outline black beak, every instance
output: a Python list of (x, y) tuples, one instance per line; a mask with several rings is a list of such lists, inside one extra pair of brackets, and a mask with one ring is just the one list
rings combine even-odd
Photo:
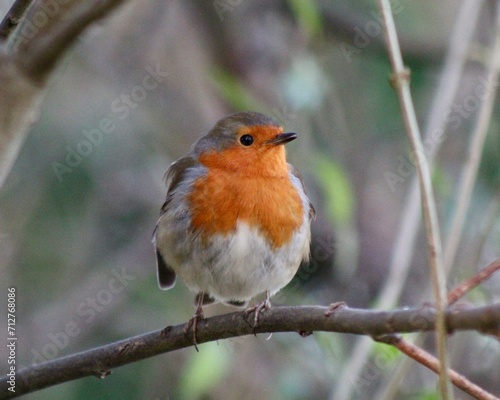
[(271, 139), (266, 142), (267, 144), (278, 145), (284, 144), (289, 142), (297, 138), (299, 136), (295, 133), (291, 132), (287, 133), (282, 133), (277, 135), (272, 139)]

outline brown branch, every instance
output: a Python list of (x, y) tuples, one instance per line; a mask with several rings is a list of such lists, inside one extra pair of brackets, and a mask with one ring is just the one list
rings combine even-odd
[[(0, 46), (0, 97), (3, 101), (0, 105), (0, 187), (2, 186), (21, 148), (29, 128), (37, 118), (47, 80), (57, 63), (75, 40), (91, 23), (107, 15), (126, 0), (71, 0), (63, 2), (39, 0), (30, 6), (20, 24), (10, 35), (6, 46)], [(18, 0), (15, 5), (19, 6), (16, 16), (27, 3)]]
[(6, 40), (14, 29), (16, 28), (20, 21), (31, 4), (33, 0), (16, 0), (11, 7), (3, 19), (0, 23), (0, 41)]
[(497, 259), (481, 270), (477, 274), (463, 282), (448, 293), (447, 298), (449, 305), (453, 304), (470, 291), (492, 276), (496, 271), (500, 270), (500, 259)]
[(66, 4), (60, 4), (52, 1), (53, 8), (48, 7), (46, 0), (40, 0), (31, 7), (11, 41), (12, 52), (17, 55), (16, 62), (28, 75), (37, 80), (45, 79), (63, 55), (79, 36), (89, 25), (106, 16), (126, 0), (89, 0), (85, 1), (77, 0), (70, 1)]
[[(436, 311), (430, 307), (415, 309), (388, 311), (375, 311), (345, 308), (336, 309), (330, 316), (330, 308), (318, 306), (303, 306), (301, 307), (273, 307), (260, 315), (258, 328), (253, 329), (253, 316), (242, 312), (220, 315), (200, 321), (197, 330), (197, 342), (201, 344), (206, 342), (258, 333), (285, 332), (297, 332), (302, 335), (315, 331), (339, 332), (363, 335), (379, 336), (399, 332), (434, 331)], [(2, 377), (0, 381), (0, 399), (14, 397), (65, 382), (92, 375), (101, 378), (106, 377), (114, 368), (160, 354), (192, 346), (192, 338), (183, 332), (184, 324), (166, 328), (44, 363), (32, 366), (18, 372), (16, 376), (16, 392), (12, 393), (7, 390), (7, 376)], [(446, 311), (447, 331), (470, 330), (488, 332), (500, 329), (500, 303), (463, 310)]]
[[(440, 364), (438, 359), (417, 346), (405, 340), (400, 335), (394, 334), (374, 338), (376, 341), (392, 345), (400, 350), (404, 354), (438, 374), (440, 371)], [(499, 400), (498, 398), (470, 381), (462, 375), (452, 369), (448, 369), (448, 374), (453, 384), (468, 394), (479, 400)]]

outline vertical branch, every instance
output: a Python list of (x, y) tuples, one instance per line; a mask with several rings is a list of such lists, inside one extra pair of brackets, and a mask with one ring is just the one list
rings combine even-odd
[[(451, 107), (461, 80), (463, 69), (466, 63), (469, 46), (476, 26), (483, 0), (463, 0), (459, 9), (450, 36), (448, 50), (443, 65), (436, 91), (429, 108), (429, 117), (425, 130), (425, 140), (432, 140), (434, 145), (427, 151), (428, 158), (431, 164), (441, 145), (442, 141), (433, 140), (435, 134), (444, 131), (447, 123), (446, 117)], [(420, 208), (418, 182), (415, 176), (411, 181), (401, 215), (386, 280), (376, 301), (377, 307), (384, 308), (392, 307), (396, 304), (405, 285), (410, 267), (417, 235), (420, 225)], [(332, 399), (348, 399), (353, 388), (352, 384), (361, 373), (363, 366), (370, 355), (372, 343), (364, 338), (358, 338), (351, 356), (337, 385), (337, 389), (332, 395)], [(395, 374), (391, 374), (389, 381), (376, 398), (383, 399), (394, 397), (387, 393), (397, 390), (405, 370), (410, 365), (409, 358), (404, 358)]]
[(495, 35), (493, 41), (492, 50), (488, 63), (488, 71), (486, 92), (482, 102), (478, 117), (471, 138), (468, 155), (464, 165), (460, 182), (457, 192), (458, 201), (453, 215), (449, 238), (446, 244), (444, 255), (444, 264), (445, 272), (449, 270), (455, 258), (462, 232), (477, 175), (478, 170), (484, 145), (492, 115), (493, 107), (496, 96), (496, 88), (498, 84), (498, 78), (500, 66), (500, 4), (497, 3), (495, 23)]
[(436, 321), (438, 357), (441, 365), (439, 384), (442, 398), (446, 400), (452, 398), (450, 382), (447, 372), (449, 368), (446, 350), (447, 333), (445, 323), (446, 292), (445, 277), (442, 261), (442, 251), (437, 214), (431, 182), (431, 177), (429, 167), (424, 152), (409, 85), (409, 72), (404, 66), (398, 40), (389, 0), (378, 0), (383, 17), (390, 61), (393, 71), (392, 82), (398, 95), (407, 133), (415, 158), (416, 166), (421, 194), (423, 218), (428, 247), (428, 257), (437, 315)]

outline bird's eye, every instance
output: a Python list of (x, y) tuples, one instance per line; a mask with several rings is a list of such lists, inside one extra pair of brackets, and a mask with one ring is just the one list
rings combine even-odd
[(254, 142), (254, 138), (250, 135), (248, 134), (244, 134), (246, 135), (241, 136), (239, 140), (240, 140), (240, 143), (244, 146), (250, 146)]

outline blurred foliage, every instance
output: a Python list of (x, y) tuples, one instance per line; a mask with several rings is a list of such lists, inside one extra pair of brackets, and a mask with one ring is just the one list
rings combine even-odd
[(500, 184), (500, 134), (498, 133), (500, 129), (499, 120), (493, 120), (489, 131), (489, 135), (487, 136), (481, 161), (480, 170), (480, 177), (486, 186), (498, 191)]
[(192, 354), (185, 367), (182, 374), (179, 385), (180, 399), (193, 399), (203, 397), (204, 393), (219, 385), (222, 378), (228, 371), (230, 359), (228, 352), (221, 351), (218, 343), (208, 343), (199, 346), (201, 352)]
[(318, 154), (314, 168), (317, 178), (325, 194), (326, 202), (328, 206), (327, 213), (333, 224), (340, 226), (344, 225), (352, 220), (355, 203), (355, 199), (354, 194), (345, 171), (343, 171), (341, 166), (337, 164), (332, 160)]
[(416, 395), (411, 397), (411, 400), (439, 400), (440, 398), (439, 394), (435, 391), (427, 390), (423, 390), (418, 394)]
[(227, 103), (231, 107), (236, 111), (255, 110), (259, 112), (264, 112), (263, 107), (259, 102), (241, 82), (237, 77), (221, 69), (214, 69), (212, 75), (214, 84), (219, 94)]
[[(305, 184), (319, 216), (314, 220), (311, 264), (300, 271), (290, 285), (275, 296), (275, 304), (327, 304), (342, 300), (352, 307), (370, 307), (384, 283), (409, 183), (416, 174), (408, 160), (408, 146), (397, 98), (388, 81), (390, 71), (376, 0), (313, 1), (275, 0), (197, 2), (176, 0), (169, 2), (130, 3), (82, 36), (52, 79), (41, 113), (0, 196), (0, 266), (2, 287), (15, 284), (19, 294), (20, 364), (26, 365), (55, 345), (52, 338), (73, 321), (80, 332), (55, 348), (57, 357), (188, 320), (194, 311), (193, 296), (181, 282), (167, 293), (157, 288), (151, 235), (166, 193), (163, 176), (170, 163), (187, 152), (190, 145), (222, 116), (241, 109), (266, 112), (300, 137), (288, 147), (288, 158), (304, 175)], [(24, 396), (28, 399), (253, 399), (330, 399), (352, 350), (353, 336), (317, 333), (305, 339), (294, 333), (226, 340), (200, 346), (200, 353), (189, 348), (118, 368), (105, 380), (86, 378)], [(393, 3), (402, 49), (412, 77), (411, 87), (421, 127), (425, 126), (459, 2), (415, 2), (404, 0)], [(500, 155), (499, 114), (495, 111), (484, 150), (478, 179), (450, 287), (473, 274), (498, 254), (500, 217), (492, 206), (500, 184)], [(476, 117), (474, 113), (446, 132), (432, 178), (445, 233), (456, 202), (456, 189)], [(448, 347), (455, 367), (486, 389), (499, 393), (500, 387), (495, 368), (500, 363), (498, 347), (491, 339), (472, 334), (455, 334)], [(428, 283), (425, 242), (421, 234), (400, 305), (419, 306)], [(394, 361), (401, 357), (394, 349), (375, 343), (367, 366), (384, 363), (379, 375), (357, 391), (360, 399), (371, 398), (390, 376)], [(421, 367), (414, 368), (402, 380), (396, 398), (435, 399), (435, 376)], [(454, 105), (460, 105), (473, 93), (483, 64), (472, 58), (467, 64)], [(106, 118), (115, 126), (77, 162), (68, 165), (69, 153), (85, 147), (88, 131), (98, 129)], [(464, 301), (479, 304), (498, 300), (498, 276), (471, 293)], [(491, 31), (490, 14), (485, 8), (474, 43), (485, 52)], [(150, 90), (141, 89), (145, 75), (156, 76), (158, 85)], [(207, 307), (206, 316), (233, 311), (225, 306)], [(384, 176), (389, 171), (400, 178), (392, 188)], [(65, 165), (71, 170), (58, 177), (54, 163)], [(119, 279), (119, 291), (112, 293), (109, 285)], [(0, 4), (3, 16), (12, 0)]]
[(288, 4), (289, 4), (293, 12), (299, 23), (299, 24), (306, 33), (309, 39), (313, 39), (321, 33), (323, 29), (322, 25), (323, 25), (322, 19), (320, 11), (315, 2), (311, 1), (288, 0)]

